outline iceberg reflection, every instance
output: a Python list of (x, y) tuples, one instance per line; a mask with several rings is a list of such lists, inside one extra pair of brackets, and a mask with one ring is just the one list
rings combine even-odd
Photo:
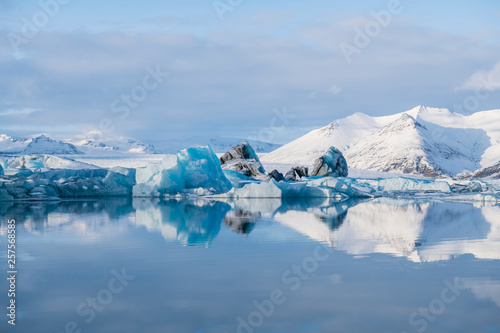
[(201, 200), (170, 200), (166, 201), (146, 199), (133, 199), (133, 206), (136, 213), (135, 224), (139, 226), (145, 226), (147, 230), (160, 232), (163, 237), (168, 241), (178, 241), (185, 245), (210, 245), (213, 240), (219, 233), (222, 221), (230, 208), (228, 204), (220, 202)]
[(23, 203), (0, 203), (0, 211), (4, 219), (0, 225), (0, 235), (6, 232), (6, 219), (15, 218), (19, 221), (19, 226), (33, 233), (45, 233), (56, 230), (95, 240), (112, 232), (117, 233), (133, 227), (145, 228), (149, 231), (161, 234), (165, 240), (179, 242), (184, 245), (198, 245), (209, 246), (219, 234), (222, 225), (236, 233), (251, 237), (253, 231), (265, 220), (258, 237), (264, 233), (277, 239), (283, 228), (265, 228), (271, 222), (296, 231), (312, 240), (320, 242), (355, 256), (362, 256), (378, 253), (399, 257), (405, 257), (414, 262), (422, 262), (448, 260), (464, 254), (470, 254), (479, 259), (500, 259), (500, 206), (480, 207), (467, 203), (412, 200), (381, 198), (369, 200), (350, 200), (342, 202), (333, 202), (325, 198), (304, 200), (296, 199), (265, 199), (261, 198), (229, 201), (190, 200), (126, 199)]

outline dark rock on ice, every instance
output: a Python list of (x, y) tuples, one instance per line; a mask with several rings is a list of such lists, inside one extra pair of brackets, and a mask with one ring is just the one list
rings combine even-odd
[(340, 177), (348, 177), (348, 168), (347, 163), (342, 153), (336, 148), (332, 146), (326, 151), (324, 155), (316, 159), (311, 176)]

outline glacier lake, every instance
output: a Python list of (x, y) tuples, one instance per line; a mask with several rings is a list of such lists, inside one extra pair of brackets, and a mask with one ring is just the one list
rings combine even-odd
[[(17, 313), (16, 328), (19, 332), (165, 333), (342, 332), (500, 332), (500, 206), (488, 206), (466, 203), (378, 198), (337, 203), (322, 199), (297, 200), (257, 199), (230, 201), (162, 201), (146, 199), (96, 199), (54, 202), (0, 202), (1, 268), (5, 276), (7, 269), (8, 220), (16, 220), (17, 279), (16, 300)], [(1, 304), (8, 304), (9, 281), (4, 278), (0, 281)], [(0, 329), (3, 333), (8, 327), (4, 307)]]

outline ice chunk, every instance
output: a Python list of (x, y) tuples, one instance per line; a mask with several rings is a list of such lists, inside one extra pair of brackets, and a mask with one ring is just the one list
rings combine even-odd
[(354, 197), (367, 197), (368, 195), (341, 181), (331, 177), (323, 178), (297, 182), (285, 181), (276, 182), (273, 178), (268, 182), (257, 182), (245, 184), (243, 187), (235, 187), (227, 193), (219, 196), (233, 199), (248, 198), (333, 198), (337, 200), (341, 200), (351, 196)]
[(333, 193), (341, 193), (349, 197), (358, 198), (370, 197), (371, 190), (362, 190), (359, 188), (348, 183), (345, 178), (322, 177), (320, 178), (311, 178), (307, 179), (307, 186), (311, 187), (330, 190)]
[(478, 181), (466, 180), (453, 180), (449, 179), (451, 180), (446, 180), (450, 185), (453, 192), (458, 193), (463, 193), (480, 192), (487, 191), (489, 187), (486, 183)]
[(234, 146), (226, 153), (220, 158), (221, 165), (222, 169), (227, 170), (233, 170), (238, 172), (246, 176), (253, 177), (263, 177), (265, 172), (265, 171), (257, 155), (253, 149), (248, 142), (244, 142), (240, 145)]
[(0, 186), (0, 201), (9, 201), (14, 200), (14, 197), (11, 195), (9, 193), (4, 183), (1, 183)]
[(489, 204), (494, 205), (500, 203), (500, 197), (499, 195), (491, 194), (476, 194), (474, 197), (474, 201), (476, 201), (485, 204)]
[(1, 162), (0, 164), (0, 175), (4, 175), (4, 170)]
[(277, 180), (275, 181), (280, 181), (285, 179), (285, 178), (282, 173), (281, 173), (275, 169), (274, 169), (267, 175), (271, 178)]
[(391, 178), (383, 179), (378, 182), (378, 191), (398, 191), (402, 192), (409, 191), (415, 192), (416, 191), (422, 191), (444, 192), (446, 193), (451, 192), (451, 188), (448, 182), (444, 181), (426, 180), (401, 177)]
[(298, 180), (303, 177), (308, 177), (308, 168), (303, 166), (296, 166), (298, 167), (293, 167), (285, 174), (284, 178), (287, 180), (294, 181)]
[(253, 183), (247, 184), (240, 188), (234, 188), (224, 196), (234, 199), (243, 198), (283, 198), (283, 192), (281, 188), (277, 186), (277, 182), (273, 179), (269, 182)]
[[(120, 173), (104, 169), (84, 170), (71, 170), (59, 169), (33, 173), (30, 169), (13, 169), (19, 171), (16, 174), (2, 177), (3, 184), (2, 187), (6, 189), (9, 195), (15, 199), (38, 200), (49, 200), (66, 197), (92, 197), (115, 196), (130, 196), (135, 182), (135, 174), (133, 170), (128, 170), (128, 173), (124, 170)], [(29, 171), (29, 174), (24, 171)]]
[(39, 169), (43, 168), (58, 169), (99, 169), (99, 167), (89, 164), (81, 162), (78, 162), (68, 158), (59, 157), (43, 154), (31, 154), (12, 158), (7, 161), (8, 168), (20, 168)]
[(193, 193), (204, 195), (228, 192), (233, 187), (223, 172), (218, 158), (209, 146), (196, 148), (190, 148), (182, 150), (176, 155), (169, 155), (163, 160), (158, 163), (152, 163), (145, 167), (137, 169), (136, 179), (137, 183), (132, 190), (135, 197), (159, 197), (166, 194)]
[(233, 187), (239, 188), (249, 183), (260, 183), (260, 181), (256, 179), (246, 176), (236, 171), (232, 170), (223, 170), (224, 173), (227, 178), (231, 183)]
[(61, 181), (56, 181), (51, 184), (57, 191), (60, 197), (92, 197), (115, 196), (130, 196), (132, 191), (133, 183), (132, 185), (125, 175), (124, 175), (109, 171), (104, 179), (99, 177), (91, 178), (72, 178)]
[(310, 176), (320, 176), (343, 177), (348, 177), (348, 168), (347, 163), (342, 153), (336, 148), (332, 146), (326, 151), (324, 155), (315, 160), (313, 170)]

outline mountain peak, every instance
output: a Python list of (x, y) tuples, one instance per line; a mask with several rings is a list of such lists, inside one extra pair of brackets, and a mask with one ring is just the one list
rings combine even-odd
[(350, 167), (378, 171), (418, 174), (434, 177), (442, 174), (457, 175), (497, 164), (500, 157), (500, 111), (482, 111), (469, 116), (464, 116), (444, 108), (435, 108), (418, 105), (412, 109), (401, 113), (379, 117), (373, 117), (360, 113), (333, 121), (329, 125), (313, 131), (285, 145), (261, 158), (264, 163), (283, 163), (309, 165), (329, 147), (334, 145), (342, 151)]
[(386, 126), (382, 129), (380, 133), (395, 133), (405, 131), (409, 129), (422, 129), (426, 130), (426, 127), (421, 124), (413, 117), (407, 113), (403, 113), (399, 118)]

